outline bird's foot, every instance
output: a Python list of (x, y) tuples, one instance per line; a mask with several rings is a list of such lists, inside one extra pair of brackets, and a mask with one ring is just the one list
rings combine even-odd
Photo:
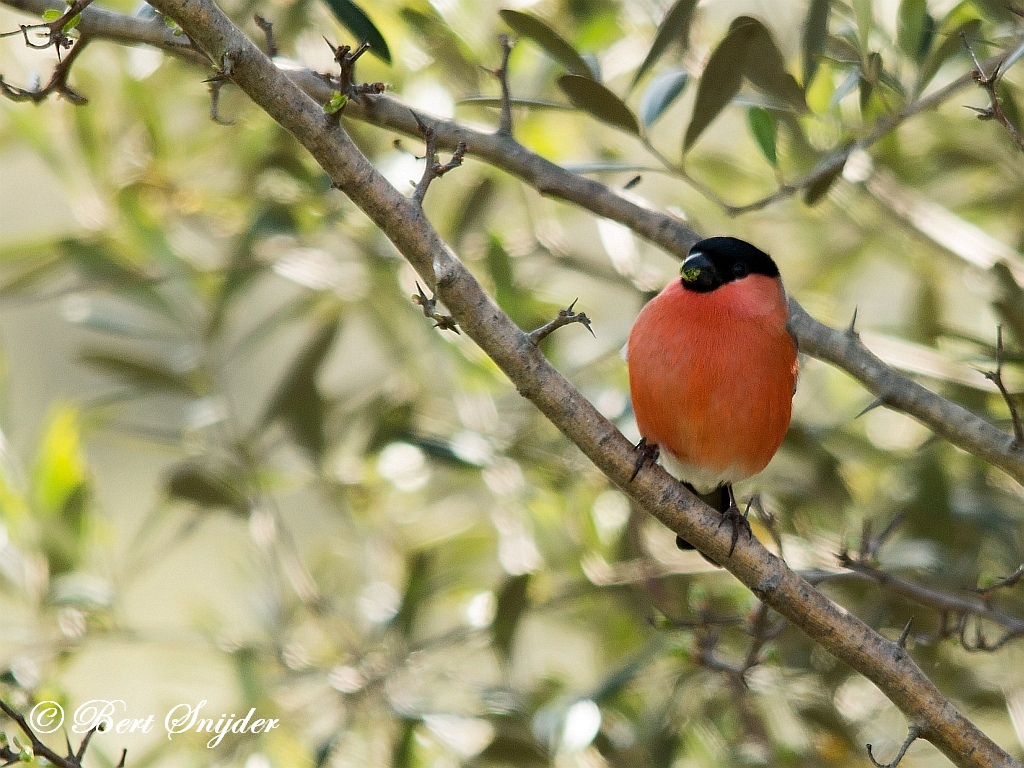
[(748, 520), (748, 516), (750, 508), (749, 502), (745, 511), (741, 514), (734, 501), (733, 501), (723, 514), (718, 526), (720, 528), (724, 523), (728, 522), (731, 527), (731, 542), (728, 555), (731, 557), (739, 538), (741, 531), (745, 532), (748, 540), (753, 538), (751, 527)]
[(653, 443), (649, 443), (642, 437), (635, 448), (638, 454), (633, 472), (630, 478), (631, 483), (645, 465), (654, 465), (657, 461), (660, 454), (660, 450), (658, 445)]

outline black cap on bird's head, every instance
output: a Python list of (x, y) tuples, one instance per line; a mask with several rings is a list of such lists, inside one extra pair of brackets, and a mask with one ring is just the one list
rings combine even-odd
[(779, 270), (770, 256), (747, 242), (731, 237), (713, 237), (695, 243), (680, 269), (681, 280), (684, 288), (697, 292), (709, 292), (726, 284), (743, 278), (752, 273), (779, 278)]

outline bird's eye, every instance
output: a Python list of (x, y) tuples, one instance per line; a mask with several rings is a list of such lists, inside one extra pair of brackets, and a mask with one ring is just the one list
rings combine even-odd
[(733, 276), (737, 279), (745, 277), (748, 273), (748, 269), (746, 265), (742, 263), (735, 263), (732, 267), (732, 272)]

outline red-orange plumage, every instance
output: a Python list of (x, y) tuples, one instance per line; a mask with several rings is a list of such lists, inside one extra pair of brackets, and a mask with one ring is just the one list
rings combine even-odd
[(679, 476), (704, 494), (721, 485), (736, 483), (763, 470), (778, 449), (790, 423), (792, 398), (797, 374), (797, 345), (786, 329), (787, 305), (780, 279), (759, 274), (751, 274), (707, 292), (688, 291), (677, 278), (643, 308), (631, 331), (627, 351), (632, 404), (640, 434), (680, 462)]

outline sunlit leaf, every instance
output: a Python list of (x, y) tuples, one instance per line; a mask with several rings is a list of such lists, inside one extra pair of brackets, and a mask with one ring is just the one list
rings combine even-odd
[(683, 141), (683, 152), (688, 151), (707, 127), (711, 124), (740, 89), (742, 82), (749, 46), (756, 35), (758, 25), (754, 23), (743, 23), (733, 27), (711, 55), (699, 83), (692, 116)]
[(498, 592), (495, 614), (491, 627), (492, 643), (506, 661), (511, 657), (515, 634), (524, 611), (528, 604), (527, 594), (530, 581), (529, 573), (508, 578)]
[[(513, 98), (509, 101), (512, 106), (546, 110), (568, 110), (572, 108), (563, 103), (539, 99), (521, 98)], [(476, 96), (460, 99), (457, 103), (461, 105), (468, 105), (501, 108), (504, 102), (498, 97)]]
[(902, 52), (913, 60), (918, 61), (927, 53), (928, 47), (925, 34), (928, 25), (926, 19), (929, 18), (926, 0), (901, 0), (897, 18), (897, 43)]
[(650, 49), (634, 76), (630, 87), (631, 91), (642, 78), (660, 58), (674, 41), (684, 50), (689, 44), (689, 33), (693, 12), (699, 0), (676, 0), (660, 24)]
[(158, 391), (187, 396), (194, 396), (198, 394), (196, 388), (186, 373), (182, 373), (159, 361), (143, 358), (124, 352), (94, 349), (83, 352), (79, 357), (81, 361), (107, 374), (113, 375), (132, 388), (141, 391)]
[(950, 10), (936, 27), (933, 37), (931, 49), (923, 60), (915, 88), (915, 94), (922, 93), (944, 63), (957, 53), (965, 52), (963, 35), (969, 40), (976, 39), (981, 23), (981, 17), (975, 4), (969, 0), (964, 0)]
[(370, 46), (370, 53), (387, 63), (391, 63), (391, 55), (384, 37), (363, 10), (351, 0), (324, 0), (338, 21), (356, 37), (358, 43), (368, 42)]
[(69, 497), (86, 479), (86, 465), (80, 437), (80, 414), (77, 408), (63, 403), (54, 407), (48, 416), (43, 438), (37, 454), (33, 475), (33, 484), (40, 509), (51, 514), (59, 513)]
[(563, 75), (558, 80), (558, 85), (573, 105), (598, 119), (635, 135), (640, 135), (640, 128), (636, 117), (620, 98), (602, 84), (589, 78), (576, 75)]
[(429, 580), (433, 564), (433, 554), (427, 551), (421, 550), (411, 554), (406, 563), (407, 573), (400, 608), (391, 622), (405, 638), (412, 636), (417, 618), (424, 602), (429, 593)]
[(652, 126), (664, 113), (683, 91), (689, 79), (688, 73), (683, 70), (673, 70), (657, 75), (645, 90), (641, 97), (639, 108), (639, 118), (646, 129)]
[(81, 440), (80, 415), (78, 409), (64, 404), (55, 406), (49, 414), (43, 439), (38, 451), (33, 472), (33, 484), (36, 510), (40, 513), (42, 528), (42, 547), (47, 559), (51, 574), (55, 575), (75, 569), (83, 549), (86, 530), (86, 506), (89, 495), (87, 466)]
[(593, 78), (593, 72), (581, 55), (563, 38), (546, 23), (534, 15), (509, 9), (503, 9), (499, 13), (504, 22), (518, 34), (531, 40), (536, 43), (553, 58), (558, 61), (571, 73), (580, 77)]
[(853, 7), (857, 25), (857, 34), (861, 51), (867, 52), (868, 48), (870, 35), (873, 25), (873, 0), (852, 0)]
[(209, 466), (192, 461), (177, 464), (168, 474), (164, 484), (169, 497), (184, 500), (206, 508), (225, 508), (243, 514), (248, 511), (248, 505), (245, 495), (238, 489), (236, 480), (228, 475)]
[(762, 108), (752, 107), (747, 110), (748, 125), (763, 155), (773, 167), (777, 167), (778, 163), (776, 147), (777, 141), (775, 121), (771, 113)]
[(818, 68), (828, 35), (828, 23), (831, 6), (831, 0), (811, 0), (806, 18), (804, 23), (802, 45), (803, 57), (803, 78), (805, 89), (809, 87)]
[(398, 717), (399, 729), (392, 748), (391, 760), (389, 764), (395, 768), (411, 768), (415, 765), (414, 760), (414, 751), (416, 744), (415, 732), (420, 721), (414, 718), (406, 717)]

